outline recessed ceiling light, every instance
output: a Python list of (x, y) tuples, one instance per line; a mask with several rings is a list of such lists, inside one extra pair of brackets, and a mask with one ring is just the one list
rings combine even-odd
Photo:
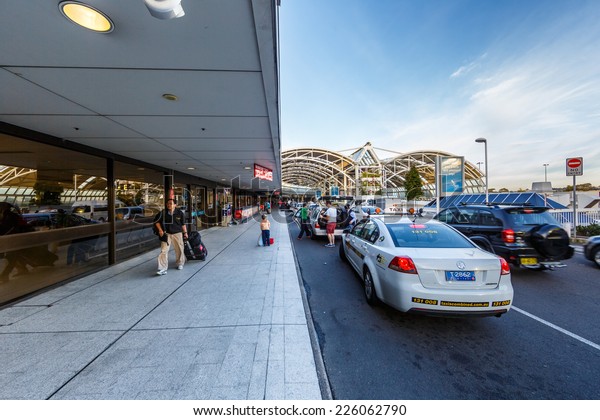
[(74, 23), (96, 32), (105, 33), (109, 33), (113, 31), (114, 27), (113, 23), (107, 15), (93, 7), (83, 3), (75, 1), (63, 1), (59, 3), (59, 9), (65, 17)]
[(197, 168), (193, 167), (187, 167), (188, 170), (194, 170)]
[(178, 97), (176, 95), (168, 93), (166, 93), (162, 95), (163, 98), (170, 101), (177, 101), (178, 99)]
[(251, 167), (247, 166), (245, 166), (244, 169), (247, 170), (251, 170)]

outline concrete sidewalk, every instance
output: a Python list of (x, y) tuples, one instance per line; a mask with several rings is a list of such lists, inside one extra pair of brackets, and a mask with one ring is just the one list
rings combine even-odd
[(320, 399), (329, 394), (326, 389), (321, 393), (319, 377), (323, 382), (318, 351), (312, 355), (310, 317), (308, 322), (287, 225), (272, 221), (272, 236), (276, 239), (273, 247), (258, 247), (259, 226), (255, 220), (244, 224), (201, 231), (209, 253), (206, 262), (189, 261), (181, 271), (175, 269), (173, 251), (170, 256), (170, 269), (166, 276), (156, 276), (158, 248), (154, 251), (22, 301), (0, 311), (0, 399), (141, 400), (229, 399), (244, 400)]

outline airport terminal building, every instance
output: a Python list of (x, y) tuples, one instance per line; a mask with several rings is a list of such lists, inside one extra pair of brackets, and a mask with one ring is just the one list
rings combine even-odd
[[(253, 215), (268, 192), (281, 187), (281, 165), (279, 85), (278, 0), (217, 1), (187, 2), (166, 12), (152, 9), (152, 2), (104, 2), (93, 0), (78, 2), (36, 0), (6, 3), (0, 20), (0, 34), (6, 41), (0, 47), (0, 220), (0, 305), (62, 281), (74, 279), (158, 246), (151, 228), (152, 216), (164, 206), (165, 197), (174, 197), (185, 211), (188, 223), (196, 228), (226, 224), (234, 214)], [(96, 28), (86, 27), (77, 17), (94, 13), (103, 26)]]

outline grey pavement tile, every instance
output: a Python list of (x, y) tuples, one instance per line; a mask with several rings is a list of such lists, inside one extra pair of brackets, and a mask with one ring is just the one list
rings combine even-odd
[[(212, 228), (202, 232), (203, 240), (210, 250), (207, 262), (189, 262), (181, 272), (170, 270), (168, 276), (154, 276), (157, 252), (151, 252), (64, 286), (49, 291), (0, 313), (0, 324), (11, 324), (0, 329), (4, 353), (0, 355), (0, 398), (44, 398), (73, 399), (321, 399), (296, 269), (286, 224), (273, 223), (276, 246), (264, 248), (256, 246), (259, 230), (255, 220), (247, 224), (223, 228)], [(47, 334), (7, 334), (6, 331), (43, 331)], [(68, 330), (91, 332), (48, 333)], [(51, 307), (34, 305), (50, 303)]]
[(278, 360), (282, 361), (285, 360), (285, 335), (284, 326), (278, 325), (272, 325), (270, 333), (270, 340), (268, 354), (268, 361)]
[(247, 399), (254, 400), (261, 400), (265, 399), (266, 388), (267, 374), (267, 369), (268, 363), (266, 360), (256, 361), (255, 359), (252, 369), (250, 381), (248, 389)]
[(313, 381), (305, 383), (286, 383), (285, 388), (285, 396), (280, 399), (291, 400), (321, 400), (322, 398), (320, 389), (317, 382), (316, 383)]
[(239, 386), (223, 387), (214, 387), (211, 391), (210, 400), (244, 400), (248, 399), (248, 390), (247, 385), (237, 385)]
[(0, 311), (0, 334), (2, 331), (2, 327), (9, 326), (20, 321), (41, 311), (45, 309), (45, 306), (12, 306)]
[(2, 366), (2, 375), (0, 375), (0, 399), (43, 399), (48, 397), (57, 389), (69, 380), (107, 347), (112, 342), (118, 337), (119, 333), (109, 332), (88, 333), (5, 334), (1, 336), (3, 350), (0, 354), (0, 366)]
[(267, 378), (265, 390), (265, 400), (285, 400), (285, 381), (284, 360), (269, 360), (267, 368)]
[(285, 307), (282, 305), (277, 306), (273, 305), (272, 311), (271, 322), (273, 324), (277, 324), (281, 325), (285, 323)]
[(224, 359), (217, 377), (216, 386), (221, 387), (232, 387), (245, 386), (247, 390), (250, 381), (254, 359), (256, 344), (248, 344), (240, 343), (235, 345), (230, 346)]
[(211, 393), (214, 387), (214, 383), (221, 365), (221, 363), (209, 364), (196, 363), (189, 366), (187, 371), (181, 379), (178, 389), (174, 391), (173, 398), (175, 399), (186, 400), (193, 400), (197, 399), (202, 400), (206, 400), (211, 398)]
[(268, 361), (269, 357), (269, 351), (271, 339), (271, 332), (272, 326), (268, 325), (261, 325), (259, 327), (256, 346), (256, 350), (254, 360), (255, 363), (264, 361)]

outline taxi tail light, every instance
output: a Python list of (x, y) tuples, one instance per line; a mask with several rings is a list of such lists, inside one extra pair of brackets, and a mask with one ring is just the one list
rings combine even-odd
[(502, 232), (502, 240), (506, 243), (514, 243), (515, 241), (515, 234), (514, 230), (510, 229), (504, 229)]
[(510, 274), (510, 267), (508, 263), (504, 258), (500, 257), (501, 267), (501, 275), (505, 275)]
[(404, 256), (396, 256), (390, 263), (388, 267), (389, 268), (396, 271), (409, 274), (417, 274), (417, 270), (415, 265), (413, 261), (410, 257)]
[(318, 222), (315, 222), (315, 227), (316, 229), (320, 229), (320, 226)]

